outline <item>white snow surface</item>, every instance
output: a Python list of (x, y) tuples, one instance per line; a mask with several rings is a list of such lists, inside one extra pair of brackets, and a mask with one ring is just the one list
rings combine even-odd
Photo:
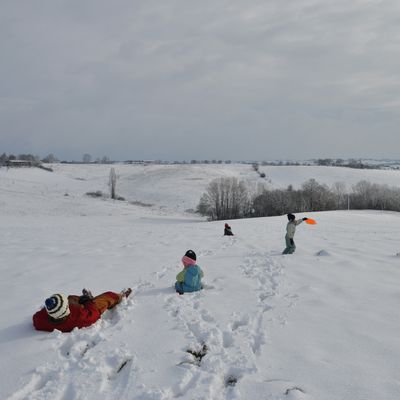
[[(127, 201), (93, 198), (84, 195), (90, 191), (108, 191), (107, 183), (110, 166), (54, 165), (54, 173), (36, 169), (0, 169), (1, 264), (0, 355), (0, 399), (17, 400), (124, 399), (164, 400), (168, 399), (323, 400), (398, 400), (400, 396), (400, 320), (398, 316), (400, 297), (400, 217), (398, 213), (367, 211), (344, 211), (306, 214), (317, 220), (317, 225), (300, 224), (296, 232), (296, 254), (283, 256), (286, 216), (229, 221), (236, 236), (222, 237), (224, 221), (209, 222), (185, 211), (195, 207), (208, 182), (217, 176), (235, 176), (257, 181), (257, 176), (248, 165), (114, 166), (118, 175), (117, 192)], [(118, 291), (128, 286), (133, 288), (133, 295), (90, 327), (68, 333), (34, 331), (31, 317), (43, 304), (44, 299), (54, 293), (79, 294), (84, 286), (96, 294), (109, 290)], [(350, 170), (321, 167), (271, 167), (269, 175), (274, 186), (298, 185), (310, 177), (327, 184), (337, 181), (337, 174), (349, 173), (349, 180), (342, 174), (340, 179), (349, 184), (362, 179), (397, 185), (399, 172), (380, 170), (376, 181), (377, 171), (357, 171), (357, 179)], [(181, 257), (187, 249), (193, 249), (205, 274), (205, 290), (180, 296), (173, 289), (176, 274), (181, 270)], [(200, 361), (186, 351), (200, 351), (205, 344), (208, 349)], [(152, 203), (151, 208), (137, 204)]]

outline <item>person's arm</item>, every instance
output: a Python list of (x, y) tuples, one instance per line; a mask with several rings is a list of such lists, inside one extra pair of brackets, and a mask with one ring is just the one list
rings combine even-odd
[(89, 326), (96, 322), (101, 316), (101, 314), (98, 310), (95, 305), (91, 300), (83, 305), (77, 306), (75, 307), (79, 307), (79, 315), (76, 320), (76, 327), (80, 328)]
[(179, 273), (177, 274), (176, 278), (177, 282), (181, 282), (181, 283), (185, 281), (185, 275), (186, 271), (185, 269), (183, 270)]

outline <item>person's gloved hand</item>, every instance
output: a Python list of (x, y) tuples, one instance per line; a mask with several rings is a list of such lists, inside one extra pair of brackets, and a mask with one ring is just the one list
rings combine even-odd
[(93, 299), (87, 296), (86, 296), (83, 295), (79, 297), (79, 304), (86, 304), (88, 302), (92, 300)]
[(309, 218), (305, 217), (301, 219), (303, 220), (304, 221), (305, 221)]
[(93, 299), (93, 295), (92, 295), (91, 291), (84, 288), (82, 291), (82, 296), (79, 297), (79, 304), (84, 304)]
[(91, 298), (93, 298), (93, 296), (90, 290), (89, 290), (85, 288), (83, 289), (82, 290), (82, 294), (83, 296), (87, 296)]

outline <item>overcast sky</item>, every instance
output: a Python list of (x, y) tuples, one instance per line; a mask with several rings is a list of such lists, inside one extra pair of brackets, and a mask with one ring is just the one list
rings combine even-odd
[(0, 0), (0, 153), (32, 153), (42, 156), (53, 153), (61, 159), (81, 160), (85, 152), (97, 157), (107, 156), (113, 159), (157, 159), (172, 160), (209, 159), (256, 160), (332, 157), (350, 157), (399, 158), (400, 130), (400, 0), (50, 0)]

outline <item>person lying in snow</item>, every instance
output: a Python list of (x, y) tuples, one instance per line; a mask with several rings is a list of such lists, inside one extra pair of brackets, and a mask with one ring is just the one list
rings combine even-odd
[(287, 217), (289, 221), (287, 224), (286, 232), (287, 230), (287, 232), (285, 236), (286, 247), (282, 253), (283, 254), (293, 254), (295, 251), (296, 247), (294, 241), (294, 235), (296, 230), (296, 226), (308, 219), (307, 217), (297, 220), (295, 219), (295, 215), (291, 214), (288, 214)]
[(233, 234), (230, 226), (226, 223), (225, 222), (224, 231), (224, 235), (233, 236)]
[(55, 294), (45, 300), (45, 306), (33, 315), (33, 324), (35, 329), (50, 332), (56, 329), (63, 332), (69, 332), (76, 328), (81, 328), (89, 326), (96, 322), (106, 310), (110, 309), (116, 306), (122, 299), (128, 297), (133, 291), (129, 288), (124, 290), (120, 293), (116, 293), (109, 291), (93, 297), (90, 291), (83, 289), (81, 296), (71, 295), (67, 297), (62, 294)]
[(192, 250), (188, 250), (183, 257), (182, 261), (184, 268), (176, 277), (177, 281), (175, 285), (176, 292), (182, 295), (183, 293), (187, 292), (191, 292), (198, 291), (202, 289), (201, 279), (204, 275), (202, 270), (196, 263), (196, 253)]

